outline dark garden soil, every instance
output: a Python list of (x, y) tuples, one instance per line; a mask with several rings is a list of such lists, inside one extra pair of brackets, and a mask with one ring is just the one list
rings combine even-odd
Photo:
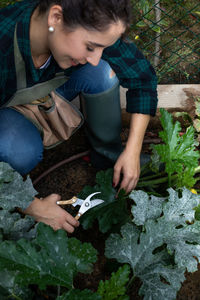
[[(63, 199), (68, 199), (77, 194), (82, 190), (85, 185), (94, 185), (97, 170), (94, 168), (87, 162), (81, 158), (68, 163), (64, 164), (47, 175), (38, 182), (35, 187), (38, 192), (40, 197), (46, 196), (52, 193), (57, 193), (61, 195)], [(98, 228), (98, 224), (94, 224), (93, 228), (89, 230), (83, 230), (80, 226), (72, 236), (74, 236), (84, 242), (90, 242), (98, 251), (98, 261), (95, 263), (93, 272), (89, 275), (79, 274), (76, 278), (74, 284), (76, 288), (83, 289), (87, 288), (94, 291), (97, 289), (100, 279), (104, 280), (109, 279), (111, 272), (115, 271), (119, 268), (117, 264), (106, 259), (104, 255), (104, 243), (108, 235), (99, 232)], [(30, 176), (33, 181), (45, 171), (49, 169), (49, 168), (71, 156), (85, 151), (89, 149), (85, 136), (83, 128), (82, 128), (68, 141), (50, 150), (45, 150), (43, 161), (31, 172)], [(177, 300), (200, 300), (200, 266), (198, 271), (192, 274), (186, 274), (186, 279), (177, 295)], [(159, 122), (153, 119), (149, 127), (145, 136), (145, 141), (143, 147), (143, 152), (149, 152), (149, 141), (157, 143), (158, 141), (158, 132), (161, 128)], [(129, 292), (130, 300), (138, 300), (143, 298), (138, 295), (138, 293), (141, 283), (137, 277)], [(125, 142), (128, 134), (128, 129), (125, 124), (123, 129), (122, 138)], [(165, 299), (157, 299), (161, 300)]]

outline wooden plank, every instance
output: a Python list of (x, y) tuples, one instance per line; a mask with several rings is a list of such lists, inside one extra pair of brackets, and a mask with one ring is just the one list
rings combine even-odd
[[(195, 96), (193, 97), (199, 96), (200, 98), (200, 84), (173, 84), (171, 85), (158, 85), (158, 107), (167, 108), (180, 108), (184, 109), (185, 108), (189, 105), (191, 97)], [(126, 108), (126, 90), (128, 89), (121, 88), (120, 90), (121, 102), (121, 106), (122, 108)]]

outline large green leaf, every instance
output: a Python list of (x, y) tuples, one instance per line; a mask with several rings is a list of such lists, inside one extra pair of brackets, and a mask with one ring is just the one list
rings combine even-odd
[(175, 259), (176, 264), (181, 267), (185, 267), (189, 272), (193, 272), (197, 270), (197, 261), (195, 257), (200, 261), (200, 222), (195, 219), (195, 212), (194, 208), (199, 205), (199, 196), (192, 193), (188, 190), (184, 188), (181, 197), (178, 192), (177, 192), (172, 189), (169, 189), (169, 197), (168, 202), (165, 203), (163, 210), (164, 216), (159, 220), (159, 224), (168, 224), (168, 230), (170, 230), (170, 234), (165, 231), (164, 234), (165, 235), (164, 240), (167, 245), (168, 250), (172, 253), (174, 253)]
[(2, 271), (1, 269), (0, 274), (0, 298), (1, 300), (14, 299), (26, 300), (31, 299), (33, 298), (33, 294), (31, 290), (26, 287), (19, 287), (19, 286), (15, 284), (15, 277), (16, 271), (12, 271), (6, 270)]
[(193, 175), (195, 175), (195, 168), (192, 168), (188, 167), (184, 169), (184, 172), (183, 172), (177, 176), (176, 175), (173, 181), (172, 179), (173, 186), (176, 186), (177, 188), (181, 187), (185, 187), (184, 186), (190, 189), (194, 186), (199, 179)]
[(0, 213), (0, 228), (3, 229), (4, 236), (8, 239), (16, 240), (23, 237), (28, 238), (33, 238), (35, 235), (36, 228), (31, 229), (31, 228), (35, 223), (34, 219), (30, 216), (26, 216), (22, 219), (19, 213), (13, 213), (5, 210), (1, 210)]
[(24, 181), (22, 176), (8, 165), (7, 163), (1, 162), (0, 163), (0, 184), (1, 182), (0, 189), (0, 207), (3, 209), (10, 211), (17, 207), (19, 207), (22, 209), (26, 209), (29, 204), (30, 204), (37, 192), (33, 187), (31, 180), (29, 177)]
[(106, 282), (100, 281), (97, 293), (101, 295), (102, 296), (102, 300), (119, 300), (117, 299), (123, 300), (127, 300), (130, 298), (126, 295), (126, 285), (129, 279), (130, 269), (131, 268), (127, 265), (123, 265), (125, 266), (120, 267), (116, 273), (112, 273), (111, 277), (110, 279), (105, 281)]
[(22, 176), (17, 172), (9, 166), (9, 164), (0, 161), (0, 224), (0, 228), (6, 236), (5, 238), (18, 239), (24, 236), (28, 237), (32, 237), (34, 234), (34, 230), (30, 231), (31, 226), (35, 223), (32, 217), (27, 216), (21, 219), (21, 215), (16, 211), (16, 207), (17, 208), (25, 209), (32, 201), (34, 197), (37, 193), (33, 186), (30, 178), (23, 180)]
[[(194, 207), (197, 207), (199, 203), (199, 197), (188, 190), (184, 188), (181, 195), (172, 189), (169, 189), (169, 197), (165, 201), (162, 197), (159, 202), (158, 199), (150, 197), (149, 201), (142, 191), (133, 191), (130, 196), (133, 199), (136, 206), (132, 208), (133, 220), (138, 225), (143, 225), (141, 232), (141, 227), (134, 224), (127, 224), (122, 227), (121, 234), (112, 234), (106, 242), (106, 256), (110, 258), (115, 258), (121, 263), (129, 263), (131, 266), (135, 275), (139, 277), (144, 282), (139, 292), (144, 295), (144, 299), (176, 299), (176, 294), (184, 280), (184, 271), (195, 272), (197, 269), (198, 260), (200, 260), (200, 222), (194, 219), (195, 213)], [(167, 259), (175, 262), (170, 264)], [(142, 210), (142, 204), (144, 207), (144, 213)], [(147, 211), (151, 209), (151, 214)]]
[(150, 196), (142, 190), (136, 191), (133, 190), (130, 195), (129, 197), (135, 201), (137, 205), (136, 206), (132, 206), (132, 212), (134, 216), (134, 223), (137, 225), (144, 225), (147, 220), (150, 219), (155, 219), (161, 216), (162, 210), (163, 201), (165, 201), (165, 198), (156, 197), (154, 196)]
[[(181, 194), (171, 189), (168, 190), (169, 194), (168, 201), (163, 202), (163, 208), (161, 212), (160, 217), (156, 218), (152, 213), (152, 220), (154, 221), (146, 219), (146, 223), (143, 223), (145, 227), (145, 233), (149, 232), (150, 236), (153, 229), (158, 235), (162, 235), (160, 241), (167, 244), (168, 251), (173, 254), (176, 262), (178, 266), (186, 268), (189, 272), (193, 272), (197, 270), (197, 261), (194, 257), (200, 260), (200, 222), (195, 220), (195, 212), (194, 208), (198, 206), (199, 202), (199, 196), (194, 194), (185, 188), (184, 187)], [(136, 204), (136, 208), (131, 210), (137, 221), (138, 215), (141, 215), (141, 211), (137, 209), (137, 205), (139, 208), (141, 199), (140, 193), (134, 192), (131, 195), (131, 196)], [(151, 196), (148, 202), (152, 202)], [(147, 203), (146, 205), (148, 208), (149, 206)], [(141, 223), (136, 225), (142, 225)]]
[[(147, 233), (140, 233), (139, 229), (132, 224), (127, 224), (122, 227), (121, 235), (116, 234), (112, 234), (106, 242), (106, 256), (110, 258), (116, 258), (121, 263), (129, 263), (133, 270), (134, 275), (140, 278), (144, 282), (139, 293), (145, 295), (144, 299), (151, 299), (155, 300), (159, 299), (174, 300), (176, 297), (176, 293), (180, 288), (181, 284), (184, 280), (184, 269), (174, 267), (165, 265), (164, 262), (166, 258), (166, 252), (160, 252), (153, 254), (153, 251), (163, 245), (162, 233), (157, 231), (151, 225), (151, 231)], [(169, 283), (165, 284), (161, 279), (161, 276)], [(152, 224), (152, 220), (149, 220), (148, 223)]]
[[(178, 181), (175, 184), (177, 188), (179, 183), (181, 187), (185, 185), (189, 188), (193, 186), (194, 182), (193, 177), (195, 173), (195, 169), (198, 165), (198, 161), (200, 157), (199, 151), (196, 150), (196, 146), (197, 144), (194, 137), (194, 127), (189, 127), (185, 134), (182, 136), (178, 135), (181, 130), (181, 125), (177, 120), (173, 125), (172, 115), (163, 109), (160, 109), (161, 115), (161, 122), (163, 129), (159, 134), (165, 144), (153, 145), (152, 147), (156, 150), (160, 157), (161, 162), (165, 163), (165, 169), (168, 174), (170, 179), (172, 174), (177, 174)], [(183, 183), (181, 178), (187, 168), (190, 169), (190, 173), (192, 181), (189, 180), (189, 175)]]
[(143, 281), (143, 285), (142, 285), (139, 293), (140, 295), (144, 295), (144, 300), (150, 300), (148, 299), (156, 300), (160, 299), (171, 300), (175, 300), (177, 291), (179, 290), (181, 286), (181, 282), (185, 281), (184, 274), (184, 273), (182, 269), (175, 268), (171, 266), (164, 266), (161, 264), (157, 264), (152, 266), (151, 265), (147, 268), (142, 276), (140, 276), (141, 280)]
[(97, 219), (99, 223), (99, 227), (100, 231), (104, 233), (110, 230), (115, 227), (115, 228), (119, 228), (129, 220), (130, 220), (129, 213), (127, 209), (127, 197), (125, 196), (125, 192), (121, 191), (116, 199), (117, 191), (112, 187), (113, 169), (109, 169), (107, 170), (98, 172), (96, 176), (96, 184), (94, 187), (86, 186), (83, 190), (79, 195), (81, 198), (85, 198), (91, 193), (98, 192), (102, 192), (97, 196), (106, 202), (89, 210), (80, 220), (82, 224), (85, 229), (91, 228), (95, 220)]
[[(32, 241), (22, 239), (16, 242), (10, 241), (5, 241), (0, 244), (0, 269), (2, 270), (15, 271), (15, 284), (19, 284), (21, 286), (26, 286), (29, 284), (37, 284), (42, 290), (48, 285), (60, 285), (68, 288), (72, 288), (73, 280), (74, 276), (79, 272), (87, 273), (92, 271), (92, 265), (96, 260), (96, 250), (89, 244), (83, 244), (74, 238), (68, 238), (64, 230), (59, 230), (55, 232), (52, 228), (40, 222), (37, 228), (37, 237)], [(0, 280), (0, 286), (1, 284), (1, 278)]]

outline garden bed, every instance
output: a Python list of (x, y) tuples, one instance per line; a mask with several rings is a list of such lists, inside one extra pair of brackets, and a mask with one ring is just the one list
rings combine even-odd
[[(81, 158), (63, 165), (53, 171), (39, 181), (35, 186), (36, 190), (39, 192), (39, 196), (43, 197), (51, 193), (57, 193), (61, 195), (63, 199), (68, 199), (77, 194), (80, 193), (84, 186), (87, 185), (93, 186), (95, 183), (95, 178), (97, 170), (94, 168), (87, 162)], [(85, 230), (80, 226), (73, 235), (83, 242), (90, 242), (98, 251), (98, 261), (95, 263), (93, 272), (89, 275), (79, 274), (76, 278), (74, 284), (76, 289), (83, 289), (87, 288), (96, 291), (100, 280), (104, 280), (109, 279), (112, 271), (116, 271), (118, 264), (116, 267), (104, 255), (104, 243), (108, 236), (108, 234), (104, 234), (99, 231), (97, 222), (91, 229)], [(89, 149), (84, 132), (83, 128), (69, 140), (53, 149), (44, 152), (44, 159), (31, 173), (31, 177), (33, 181), (46, 170), (57, 163), (71, 156), (85, 151)], [(198, 271), (191, 274), (186, 274), (186, 279), (183, 283), (181, 288), (177, 295), (177, 300), (196, 300), (200, 299), (200, 265)], [(149, 142), (155, 142), (159, 139), (158, 132), (161, 128), (158, 118), (154, 118), (151, 122), (145, 136), (145, 142), (143, 145), (143, 152), (148, 153), (149, 151)], [(129, 292), (130, 300), (138, 300), (143, 298), (138, 295), (138, 293), (141, 283), (137, 277)], [(123, 128), (122, 138), (125, 142), (128, 134), (128, 128)]]

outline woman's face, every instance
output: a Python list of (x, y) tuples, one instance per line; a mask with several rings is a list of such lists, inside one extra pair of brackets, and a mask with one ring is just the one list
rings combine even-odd
[(110, 46), (116, 42), (121, 36), (125, 30), (123, 23), (119, 21), (119, 22), (111, 24), (108, 29), (102, 32), (96, 31), (97, 30), (91, 31), (87, 30), (82, 27), (79, 27), (73, 31), (67, 31), (63, 24), (57, 24), (54, 28), (54, 32), (48, 32), (48, 43), (49, 49), (54, 58), (62, 69), (64, 69), (80, 64), (86, 64), (87, 62), (95, 66), (98, 65), (100, 59), (102, 55), (104, 48)]

